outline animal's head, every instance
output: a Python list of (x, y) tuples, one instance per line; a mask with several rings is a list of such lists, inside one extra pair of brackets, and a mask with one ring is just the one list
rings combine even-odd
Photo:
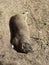
[(17, 18), (17, 21), (26, 21), (27, 20), (28, 12), (25, 12), (21, 13), (16, 13), (18, 14), (14, 16)]

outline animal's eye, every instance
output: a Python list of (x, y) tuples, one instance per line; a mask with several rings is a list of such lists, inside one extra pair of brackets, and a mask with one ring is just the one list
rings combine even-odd
[(24, 12), (21, 14), (26, 14)]

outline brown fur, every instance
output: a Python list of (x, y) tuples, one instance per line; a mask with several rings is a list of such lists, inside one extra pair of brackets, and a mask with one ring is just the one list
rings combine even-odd
[[(18, 14), (12, 17), (10, 21), (10, 25), (11, 37), (11, 43), (15, 45), (20, 48), (20, 50), (25, 43), (29, 44), (30, 42), (30, 33), (29, 28), (27, 22), (27, 14), (26, 13), (24, 14)], [(18, 46), (18, 45), (19, 45), (20, 46)]]

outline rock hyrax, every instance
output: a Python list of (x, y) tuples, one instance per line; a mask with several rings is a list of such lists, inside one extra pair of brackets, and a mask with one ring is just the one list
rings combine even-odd
[(11, 17), (10, 22), (9, 26), (10, 24), (11, 37), (11, 44), (13, 44), (17, 49), (18, 50), (22, 52), (25, 52), (26, 53), (32, 50), (30, 43), (30, 32), (27, 22), (27, 13), (25, 12), (26, 13), (14, 15), (15, 16)]

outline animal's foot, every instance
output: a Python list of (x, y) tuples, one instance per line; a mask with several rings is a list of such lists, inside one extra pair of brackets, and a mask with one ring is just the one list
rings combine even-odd
[(19, 51), (23, 53), (28, 53), (32, 51), (32, 48), (30, 44), (26, 43), (22, 44), (21, 43), (21, 47), (19, 44)]

